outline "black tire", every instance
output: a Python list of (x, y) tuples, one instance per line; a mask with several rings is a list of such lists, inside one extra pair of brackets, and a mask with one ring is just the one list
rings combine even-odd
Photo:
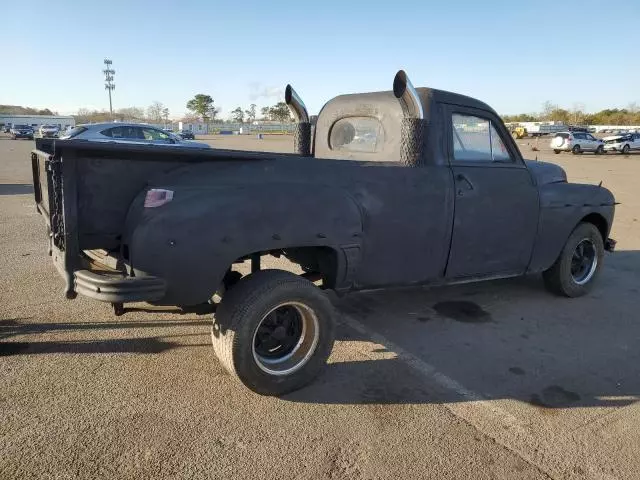
[[(211, 334), (214, 350), (219, 360), (229, 373), (254, 392), (264, 395), (281, 395), (298, 389), (311, 382), (322, 370), (333, 347), (335, 326), (335, 311), (326, 294), (311, 282), (291, 273), (279, 270), (263, 270), (242, 278), (224, 295), (215, 315)], [(270, 350), (259, 342), (261, 331), (265, 328), (272, 328), (272, 334), (262, 334), (264, 342), (281, 342)], [(298, 340), (292, 339), (296, 335), (285, 335), (291, 330), (298, 330)], [(286, 323), (278, 323), (279, 315), (284, 315)], [(282, 347), (283, 354), (278, 358), (278, 350)], [(284, 349), (287, 341), (290, 350)], [(293, 329), (294, 324), (301, 325)]]
[(622, 148), (621, 153), (624, 155), (628, 155), (630, 150), (630, 146), (627, 144)]
[[(555, 263), (543, 273), (545, 284), (550, 291), (559, 295), (570, 297), (579, 297), (589, 292), (601, 270), (604, 253), (604, 245), (601, 233), (596, 226), (591, 223), (581, 223), (572, 232)], [(589, 268), (584, 278), (575, 278), (572, 270), (575, 252), (580, 244), (592, 245), (596, 261), (595, 266), (591, 265), (593, 271)]]
[(561, 150), (555, 149), (554, 148), (554, 153), (556, 154), (560, 154), (561, 152)]
[(596, 155), (600, 155), (604, 154), (604, 149), (603, 145), (600, 145), (596, 148), (595, 153)]
[(575, 155), (581, 154), (582, 152), (580, 146), (581, 145), (575, 145), (572, 149), (572, 153)]

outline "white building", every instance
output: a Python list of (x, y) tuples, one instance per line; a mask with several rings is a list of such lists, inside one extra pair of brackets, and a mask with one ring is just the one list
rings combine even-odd
[(185, 130), (193, 132), (195, 134), (209, 134), (209, 125), (203, 122), (198, 122), (192, 123), (179, 121), (178, 126), (179, 130)]
[(49, 125), (55, 125), (62, 129), (69, 127), (75, 127), (75, 119), (71, 116), (49, 115), (22, 115), (0, 114), (0, 126), (17, 124), (18, 125), (29, 125), (35, 128), (37, 128), (44, 124)]

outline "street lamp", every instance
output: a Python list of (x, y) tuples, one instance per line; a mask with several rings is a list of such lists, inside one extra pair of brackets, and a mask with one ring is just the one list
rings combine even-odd
[(113, 117), (112, 98), (112, 92), (115, 88), (115, 84), (113, 83), (115, 72), (112, 68), (112, 60), (108, 59), (104, 59), (105, 68), (103, 72), (105, 76), (105, 89), (108, 90), (109, 97), (110, 113), (111, 117)]

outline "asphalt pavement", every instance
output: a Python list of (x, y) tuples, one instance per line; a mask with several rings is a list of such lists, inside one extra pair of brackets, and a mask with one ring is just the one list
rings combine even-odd
[[(620, 201), (612, 234), (618, 241), (618, 253), (606, 256), (604, 271), (592, 293), (581, 299), (557, 298), (545, 291), (539, 276), (441, 288), (421, 288), (356, 294), (334, 301), (340, 312), (338, 339), (325, 373), (311, 386), (281, 398), (259, 397), (232, 380), (217, 362), (209, 341), (211, 317), (140, 305), (122, 317), (114, 317), (109, 306), (86, 299), (64, 300), (62, 281), (46, 253), (46, 230), (33, 204), (29, 153), (35, 143), (0, 139), (0, 479), (49, 478), (228, 478), (344, 478), (353, 479), (404, 478), (527, 479), (548, 478), (640, 478), (640, 419), (639, 400), (640, 304), (640, 198), (636, 187), (640, 166), (640, 156), (553, 155), (545, 140), (518, 142), (526, 157), (554, 161), (567, 169), (571, 181), (604, 182)], [(207, 139), (213, 146), (284, 151), (291, 149), (291, 138), (213, 137)]]

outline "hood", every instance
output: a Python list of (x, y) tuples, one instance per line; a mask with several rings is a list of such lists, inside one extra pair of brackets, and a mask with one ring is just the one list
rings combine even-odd
[(534, 177), (538, 186), (554, 183), (566, 183), (567, 179), (566, 172), (559, 166), (555, 164), (546, 162), (526, 160), (525, 161), (527, 167)]
[(609, 136), (605, 137), (604, 136), (602, 140), (605, 141), (619, 140), (625, 137), (627, 135), (615, 135), (613, 136)]

